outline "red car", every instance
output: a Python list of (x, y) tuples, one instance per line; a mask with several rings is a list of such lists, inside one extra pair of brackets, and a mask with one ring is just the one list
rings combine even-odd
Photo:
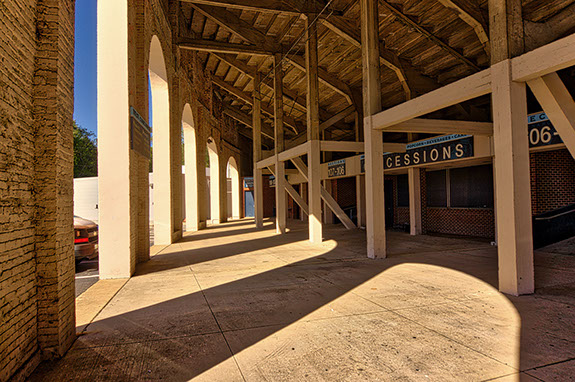
[(98, 253), (98, 225), (92, 221), (84, 219), (74, 215), (74, 221), (75, 241), (74, 239), (75, 257), (77, 263), (84, 259), (93, 259), (97, 257)]

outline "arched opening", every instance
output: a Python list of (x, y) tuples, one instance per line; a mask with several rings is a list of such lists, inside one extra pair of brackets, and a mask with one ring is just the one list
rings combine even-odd
[(186, 104), (183, 112), (182, 122), (184, 141), (184, 154), (185, 176), (185, 209), (186, 231), (197, 231), (199, 227), (198, 194), (198, 172), (197, 159), (196, 132), (191, 108), (189, 104)]
[(209, 181), (209, 193), (208, 191), (209, 199), (209, 219), (212, 224), (220, 224), (220, 191), (219, 168), (219, 163), (218, 150), (215, 141), (210, 137), (207, 142), (208, 155)]
[(228, 194), (228, 218), (236, 220), (240, 219), (240, 210), (241, 212), (240, 203), (240, 186), (239, 171), (238, 166), (236, 160), (231, 156), (228, 162), (226, 171), (227, 175), (228, 189), (227, 196)]
[(172, 240), (173, 224), (172, 220), (171, 169), (170, 124), (170, 105), (168, 79), (164, 56), (160, 41), (157, 36), (153, 36), (151, 41), (149, 65), (149, 88), (151, 96), (150, 109), (150, 124), (152, 128), (152, 166), (153, 174), (151, 178), (153, 191), (153, 204), (150, 218), (153, 222), (153, 244), (171, 244)]

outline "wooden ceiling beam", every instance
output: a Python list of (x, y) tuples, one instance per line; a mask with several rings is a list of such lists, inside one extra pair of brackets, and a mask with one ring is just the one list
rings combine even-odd
[(489, 29), (478, 4), (474, 4), (470, 1), (458, 0), (438, 0), (441, 4), (455, 12), (463, 21), (473, 28), (487, 55), (490, 59), (491, 52), (489, 36)]
[[(248, 104), (253, 106), (253, 97), (249, 94), (235, 87), (231, 84), (227, 82), (220, 78), (213, 76), (212, 81), (215, 85), (219, 87)], [(303, 126), (297, 123), (294, 119), (290, 117), (284, 116), (284, 121), (287, 126), (291, 127), (296, 134), (304, 130)], [(267, 106), (262, 105), (262, 111), (272, 117), (274, 117), (274, 113), (273, 109)]]
[(225, 53), (242, 54), (261, 55), (266, 56), (273, 55), (274, 51), (269, 51), (261, 47), (253, 45), (237, 44), (209, 40), (185, 38), (180, 37), (178, 44), (179, 48), (198, 51), (213, 52)]
[[(380, 42), (380, 58), (382, 63), (387, 67), (395, 72), (404, 89), (407, 99), (410, 99), (413, 91), (417, 89), (419, 93), (424, 93), (436, 89), (440, 87), (439, 83), (433, 79), (422, 74), (408, 61), (399, 57), (397, 54), (386, 48), (384, 43)], [(328, 29), (345, 39), (357, 48), (361, 50), (361, 38), (360, 31), (356, 31), (350, 22), (343, 17), (332, 16), (325, 18), (321, 21)]]
[(385, 0), (379, 0), (379, 3), (397, 18), (400, 22), (424, 36), (430, 41), (443, 50), (476, 71), (480, 71), (482, 69), (477, 65), (458, 51), (426, 29), (399, 10), (394, 6)]
[[(325, 5), (324, 1), (312, 0), (284, 0), (280, 1), (274, 0), (260, 0), (256, 1), (252, 0), (179, 0), (182, 2), (235, 9), (271, 13), (279, 13), (297, 16), (304, 14), (316, 14), (320, 12), (324, 9)], [(340, 11), (330, 9), (330, 14), (333, 10), (336, 14), (341, 14)]]
[[(242, 39), (265, 51), (273, 50), (272, 54), (290, 50), (276, 42), (273, 38), (265, 35), (247, 22), (239, 19), (236, 15), (229, 11), (221, 8), (193, 5), (197, 10), (201, 12), (217, 24), (242, 38)], [(319, 71), (320, 81), (345, 97), (349, 103), (353, 103), (353, 93), (351, 88), (347, 84), (325, 70), (321, 69)], [(295, 66), (305, 72), (305, 58), (301, 56), (297, 56), (285, 57)], [(221, 53), (236, 53), (234, 52), (226, 52), (218, 51)]]
[[(224, 104), (223, 113), (250, 128), (253, 128), (253, 122), (251, 116), (247, 114), (238, 108), (228, 104)], [(262, 135), (274, 141), (274, 134), (273, 129), (270, 125), (262, 123)]]

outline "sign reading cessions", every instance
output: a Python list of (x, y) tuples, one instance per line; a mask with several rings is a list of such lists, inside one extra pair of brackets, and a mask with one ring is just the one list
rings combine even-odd
[(409, 149), (404, 153), (384, 154), (384, 169), (389, 169), (426, 164), (465, 158), (473, 157), (474, 153), (474, 144), (473, 137), (469, 136), (465, 136), (465, 138), (459, 138), (459, 136), (454, 136), (451, 140), (443, 139), (441, 143), (433, 143), (430, 145), (419, 145), (414, 148)]

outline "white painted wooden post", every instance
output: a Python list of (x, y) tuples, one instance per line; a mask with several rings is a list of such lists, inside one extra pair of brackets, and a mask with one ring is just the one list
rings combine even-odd
[(415, 236), (416, 235), (421, 235), (422, 231), (421, 208), (421, 193), (420, 168), (409, 168), (408, 171), (409, 197), (410, 219), (410, 234)]
[(286, 234), (287, 218), (287, 198), (284, 183), (286, 182), (285, 173), (285, 163), (279, 160), (279, 153), (285, 150), (284, 142), (283, 85), (282, 58), (279, 53), (274, 56), (274, 82), (275, 132), (275, 152), (276, 158), (275, 162), (276, 182), (276, 232), (282, 234)]
[(253, 110), (252, 114), (253, 122), (253, 159), (254, 163), (253, 170), (254, 181), (253, 185), (254, 189), (254, 213), (256, 228), (259, 229), (263, 228), (263, 170), (257, 168), (257, 163), (262, 159), (261, 150), (261, 83), (260, 74), (257, 72), (254, 78), (253, 103)]
[(383, 136), (381, 131), (372, 129), (371, 116), (381, 111), (381, 86), (380, 79), (379, 46), (378, 0), (361, 0), (361, 21), (363, 76), (363, 96), (365, 120), (364, 124), (366, 188), (366, 218), (367, 252), (369, 258), (386, 258), (386, 243), (385, 220), (383, 158)]
[(527, 127), (527, 109), (526, 84), (513, 82), (511, 78), (511, 60), (505, 60), (492, 66), (493, 86), (493, 98), (495, 169), (496, 195), (499, 265), (499, 288), (502, 292), (514, 295), (534, 293), (533, 241), (532, 236), (532, 215), (530, 185), (530, 160)]

